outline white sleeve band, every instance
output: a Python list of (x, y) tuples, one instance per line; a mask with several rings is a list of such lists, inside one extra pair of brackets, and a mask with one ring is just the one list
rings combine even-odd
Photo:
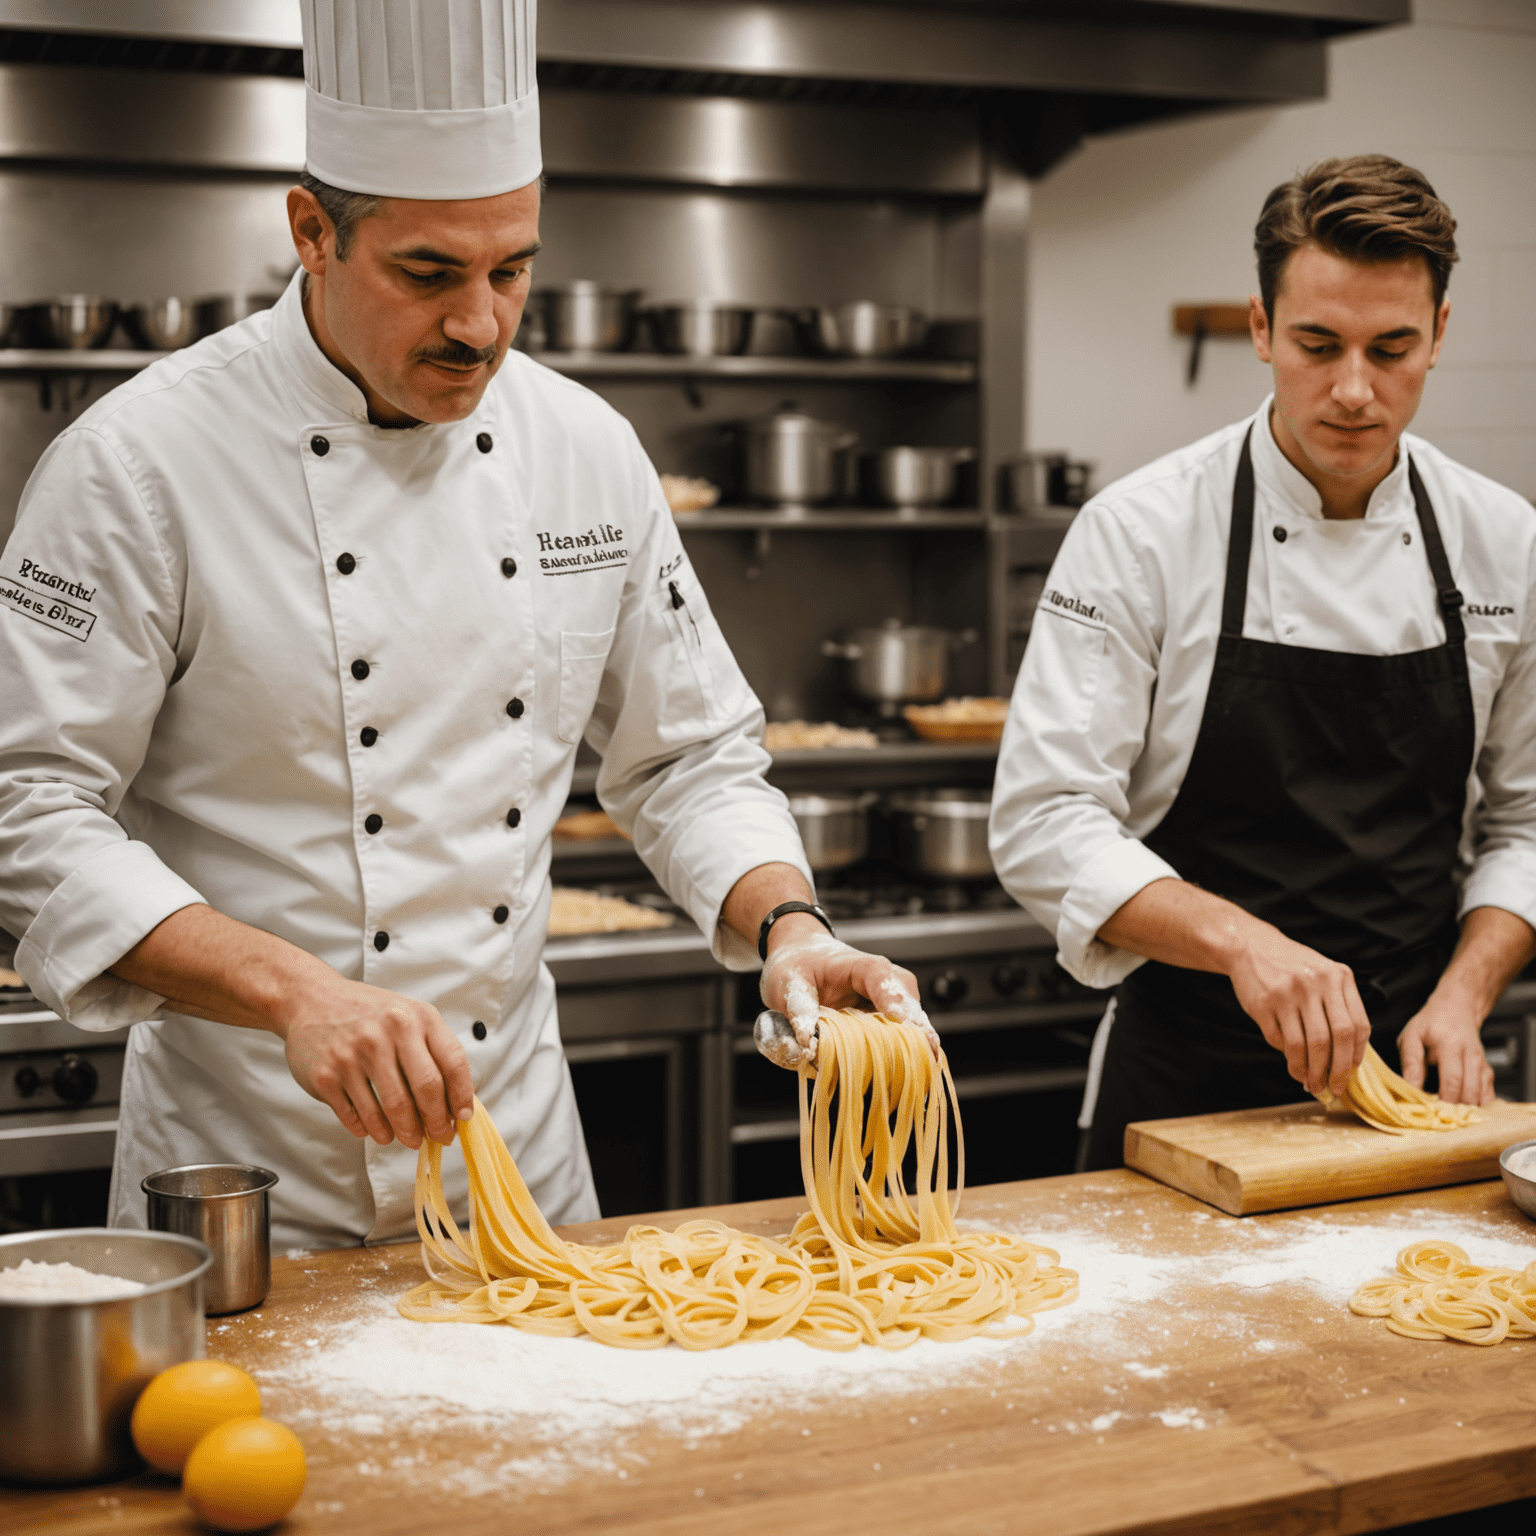
[(1078, 981), (1098, 989), (1115, 985), (1144, 963), (1144, 958), (1106, 943), (1097, 937), (1099, 928), (1122, 906), (1150, 883), (1163, 878), (1179, 878), (1176, 870), (1139, 840), (1124, 838), (1108, 844), (1086, 862), (1064, 896), (1057, 932), (1060, 964)]

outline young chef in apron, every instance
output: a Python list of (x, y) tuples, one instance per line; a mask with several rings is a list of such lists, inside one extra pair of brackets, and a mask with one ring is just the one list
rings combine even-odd
[[(415, 1152), (424, 1131), (444, 1141), (479, 1093), (549, 1219), (598, 1215), (542, 948), (550, 904), (550, 839), (583, 737), (602, 754), (597, 796), (730, 968), (766, 963), (764, 997), (807, 1031), (817, 1006), (859, 994), (920, 1020), (913, 978), (830, 937), (784, 797), (765, 783), (760, 708), (723, 641), (634, 432), (594, 394), (510, 351), (537, 247), (540, 169), (532, 0), (442, 0), (419, 12), (377, 0), (305, 0), (309, 176), (288, 202), (303, 270), (272, 310), (164, 360), (97, 404), (52, 444), (29, 484), (0, 571), (0, 923), (20, 937), (17, 966), (42, 1001), (87, 1030), (132, 1025), (122, 1089), (111, 1220), (142, 1224), (141, 1177), (169, 1165), (245, 1160), (277, 1171), (273, 1232), (279, 1247), (389, 1240), (412, 1232)], [(444, 1169), (462, 1210), (465, 1178), (456, 1157)]]
[(1531, 955), (1536, 908), (1536, 679), (1532, 679), (1536, 520), (1527, 501), (1405, 433), (1445, 335), (1455, 222), (1423, 176), (1383, 156), (1324, 162), (1272, 192), (1256, 231), (1262, 294), (1251, 301), (1254, 344), (1273, 370), (1274, 392), (1254, 416), (1148, 466), (1095, 496), (1065, 539), (1032, 631), (1001, 752), (991, 825), (993, 859), (1006, 886), (1058, 939), (1060, 963), (1087, 985), (1120, 988), (1095, 1043), (1088, 1166), (1118, 1166), (1128, 1122), (1284, 1103), (1327, 1085), (1341, 1091), (1368, 1042), (1416, 1084), (1434, 1063), (1443, 1097), (1480, 1104), (1493, 1096), (1478, 1029), (1500, 991)]

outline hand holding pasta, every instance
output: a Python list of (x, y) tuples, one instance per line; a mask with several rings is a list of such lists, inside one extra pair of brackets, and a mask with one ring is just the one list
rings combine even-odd
[(1401, 1134), (1410, 1130), (1450, 1130), (1476, 1123), (1482, 1117), (1472, 1105), (1448, 1103), (1412, 1084), (1390, 1069), (1369, 1045), (1362, 1063), (1352, 1072), (1344, 1094), (1336, 1098), (1326, 1087), (1314, 1095), (1328, 1108), (1340, 1106), (1352, 1111), (1369, 1126), (1393, 1134)]
[[(747, 1234), (710, 1219), (685, 1222), (673, 1232), (634, 1225), (620, 1243), (595, 1248), (563, 1241), (543, 1220), (490, 1118), (481, 1107), (460, 1133), (469, 1174), (470, 1230), (459, 1232), (440, 1185), (442, 1146), (425, 1142), (417, 1167), (417, 1219), (429, 1278), (399, 1301), (401, 1315), (421, 1321), (500, 1323), (547, 1336), (588, 1336), (612, 1346), (644, 1350), (675, 1342), (694, 1351), (791, 1335), (819, 1348), (850, 1351), (863, 1343), (899, 1349), (922, 1337), (942, 1340), (1029, 1332), (1034, 1312), (1065, 1305), (1077, 1297), (1077, 1275), (1051, 1250), (1005, 1234), (959, 1231), (948, 1194), (948, 1116), (954, 1088), (941, 1054), (936, 1060), (920, 1027), (882, 1015), (824, 1010), (819, 1021), (821, 1066), (814, 1078), (801, 1072), (799, 1145), (809, 1209), (785, 1240)], [(902, 1164), (909, 1147), (916, 1153), (916, 1198), (902, 1186)], [(963, 1143), (956, 1113), (957, 1188), (963, 1188)]]

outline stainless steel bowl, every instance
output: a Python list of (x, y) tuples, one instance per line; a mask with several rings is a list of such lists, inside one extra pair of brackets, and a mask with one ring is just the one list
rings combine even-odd
[(30, 306), (27, 312), (27, 326), (32, 344), (39, 347), (77, 350), (95, 349), (105, 346), (115, 326), (119, 308), (115, 300), (94, 295), (62, 295)]
[(749, 307), (727, 305), (708, 300), (693, 300), (654, 308), (649, 315), (656, 346), (662, 352), (693, 356), (715, 356), (738, 355), (746, 351), (751, 341), (756, 310)]
[(873, 457), (874, 489), (883, 501), (901, 510), (915, 510), (936, 507), (950, 500), (955, 494), (958, 466), (975, 458), (974, 450), (969, 448), (894, 446), (879, 450)]
[(280, 295), (269, 293), (220, 294), (207, 297), (195, 303), (196, 331), (199, 338), (206, 337), (273, 306)]
[(138, 1464), (129, 1429), (133, 1407), (145, 1383), (167, 1366), (204, 1355), (203, 1283), (212, 1258), (205, 1245), (187, 1237), (128, 1229), (84, 1228), (21, 1234), (0, 1238), (0, 1268), (15, 1267), (24, 1259), (49, 1263), (69, 1262), (84, 1269), (147, 1283), (144, 1293), (114, 1301), (0, 1301), (0, 1477), (32, 1482), (88, 1482), (118, 1477)]
[(206, 1280), (205, 1310), (209, 1316), (245, 1311), (262, 1303), (270, 1290), (270, 1225), (269, 1192), (279, 1177), (267, 1169), (246, 1164), (185, 1165), (146, 1176), (140, 1184), (147, 1197), (147, 1224), (153, 1230), (177, 1233), (200, 1240), (212, 1252), (213, 1266)]
[(830, 307), (813, 307), (792, 312), (803, 344), (809, 351), (827, 355), (880, 358), (916, 350), (926, 336), (927, 322), (922, 313), (909, 307), (863, 300)]
[(827, 640), (822, 646), (823, 654), (849, 661), (848, 684), (858, 697), (879, 704), (891, 714), (905, 702), (930, 702), (942, 698), (946, 689), (950, 651), (975, 642), (978, 633), (972, 629), (959, 634), (932, 626), (908, 626), (893, 618), (880, 627), (853, 630), (844, 641)]
[(1536, 1173), (1529, 1175), (1516, 1173), (1510, 1165), (1516, 1154), (1529, 1151), (1536, 1155), (1536, 1140), (1526, 1140), (1508, 1147), (1501, 1153), (1499, 1161), (1502, 1178), (1507, 1191), (1518, 1208), (1529, 1217), (1536, 1221)]
[(991, 790), (941, 787), (892, 796), (887, 802), (894, 853), (898, 864), (908, 873), (922, 878), (973, 879), (992, 876), (993, 868), (988, 849), (988, 821), (990, 812)]
[(877, 798), (873, 793), (857, 794), (802, 794), (789, 796), (789, 807), (799, 829), (809, 865), (815, 873), (842, 868), (864, 857), (868, 849), (868, 811)]
[(122, 312), (122, 318), (129, 335), (139, 347), (149, 350), (174, 350), (187, 345), (198, 338), (199, 328), (196, 310), (193, 304), (179, 298), (172, 297), (126, 306)]
[(568, 284), (540, 289), (536, 297), (541, 309), (547, 346), (554, 351), (617, 351), (627, 349), (632, 342), (641, 294), (638, 290), (624, 290), (605, 286), (593, 281), (579, 280)]

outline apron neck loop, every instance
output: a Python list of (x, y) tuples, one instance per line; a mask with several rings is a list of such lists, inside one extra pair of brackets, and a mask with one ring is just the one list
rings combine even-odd
[(1464, 644), (1465, 632), (1461, 610), (1464, 603), (1463, 595), (1456, 586), (1445, 551), (1433, 506), (1416, 466), (1410, 456), (1408, 466), (1408, 477), (1414, 500), (1415, 509), (1436, 589), (1448, 645)]
[(1244, 437), (1234, 483), (1226, 579), (1220, 634), (1241, 637), (1244, 622), (1252, 541), (1255, 485), (1251, 453), (1252, 425)]

